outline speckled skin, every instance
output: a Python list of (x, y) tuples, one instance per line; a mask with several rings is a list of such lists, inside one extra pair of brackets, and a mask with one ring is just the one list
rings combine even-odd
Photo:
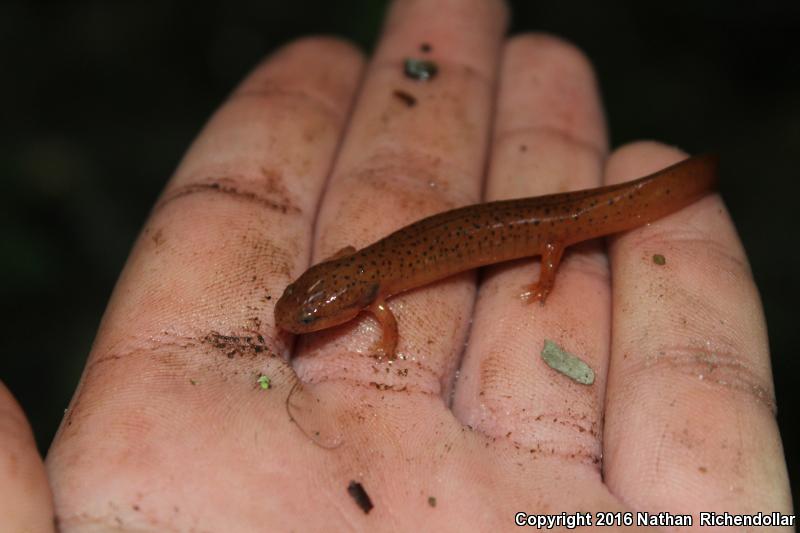
[(384, 334), (377, 351), (392, 358), (398, 338), (394, 316), (385, 304), (385, 298), (473, 268), (524, 257), (542, 255), (541, 277), (526, 294), (529, 301), (544, 300), (553, 285), (555, 271), (565, 247), (581, 241), (630, 229), (642, 225), (685, 207), (701, 197), (716, 184), (717, 176), (717, 157), (705, 155), (690, 158), (646, 177), (621, 184), (573, 192), (471, 205), (434, 215), (409, 225), (358, 251), (351, 247), (345, 248), (331, 258), (310, 268), (287, 288), (275, 307), (276, 322), (279, 327), (292, 333), (305, 333), (326, 328), (349, 321), (364, 309), (370, 310), (382, 324)]

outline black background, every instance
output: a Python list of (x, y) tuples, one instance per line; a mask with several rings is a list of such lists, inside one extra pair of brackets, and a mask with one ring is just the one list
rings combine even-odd
[[(153, 3), (88, 2), (82, 3), (0, 2), (1, 101), (0, 285), (4, 330), (0, 336), (0, 376), (28, 412), (42, 453), (46, 451), (80, 375), (103, 309), (130, 247), (155, 198), (199, 128), (239, 80), (264, 55), (289, 39), (313, 33), (338, 34), (369, 50), (377, 37), (386, 3), (377, 0), (339, 1), (280, 1), (207, 3), (168, 1)], [(565, 37), (580, 46), (594, 62), (603, 92), (613, 145), (647, 137), (675, 144), (690, 152), (717, 151), (722, 157), (722, 192), (744, 242), (766, 309), (779, 408), (778, 417), (797, 502), (800, 467), (800, 433), (797, 422), (799, 365), (798, 360), (798, 236), (797, 154), (800, 138), (800, 63), (796, 44), (800, 29), (800, 3), (692, 1), (543, 2), (513, 2), (512, 31), (544, 31)]]

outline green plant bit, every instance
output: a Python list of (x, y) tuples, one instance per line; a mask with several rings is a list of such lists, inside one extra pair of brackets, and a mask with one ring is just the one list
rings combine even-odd
[(659, 254), (654, 254), (652, 258), (654, 263), (657, 265), (662, 266), (666, 264), (666, 260), (664, 255)]
[(262, 374), (258, 377), (257, 382), (262, 390), (266, 390), (270, 388), (271, 384), (271, 379), (267, 376)]
[(552, 368), (579, 383), (587, 385), (591, 385), (594, 381), (595, 376), (593, 370), (580, 358), (566, 351), (551, 340), (545, 340), (541, 355), (545, 362)]
[(420, 81), (428, 81), (433, 79), (438, 73), (438, 66), (435, 62), (428, 60), (410, 58), (406, 58), (404, 65), (404, 72), (407, 77)]

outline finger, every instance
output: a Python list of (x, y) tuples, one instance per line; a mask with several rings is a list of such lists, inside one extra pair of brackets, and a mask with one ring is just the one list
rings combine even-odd
[[(210, 322), (204, 330), (240, 323), (278, 342), (274, 351), (285, 352), (272, 322), (272, 299), (308, 261), (310, 235), (318, 201), (337, 146), (362, 65), (359, 55), (348, 45), (331, 39), (310, 39), (291, 45), (273, 55), (238, 87), (194, 143), (155, 208), (155, 214), (143, 231), (147, 254), (134, 254), (129, 270), (137, 270), (141, 261), (152, 269), (177, 266), (179, 294), (190, 290), (180, 325), (171, 321), (176, 334), (188, 327), (196, 328), (198, 315)], [(176, 304), (173, 287), (166, 287), (162, 276), (149, 276), (147, 282), (158, 285), (159, 291), (140, 289), (144, 302), (126, 295), (125, 307), (120, 314), (130, 320), (130, 313), (146, 314), (161, 327), (162, 317), (153, 315), (150, 305), (160, 295)], [(252, 299), (257, 291), (258, 313), (249, 308), (234, 309), (219, 306), (219, 296), (240, 301)], [(197, 261), (200, 249), (217, 261)], [(174, 314), (174, 306), (162, 306), (157, 299), (155, 307)], [(172, 238), (165, 230), (190, 233)], [(216, 291), (207, 293), (210, 282)]]
[[(503, 3), (474, 0), (457, 2), (401, 1), (392, 4), (383, 35), (367, 76), (318, 219), (315, 259), (320, 259), (345, 246), (363, 247), (420, 218), (479, 200), (495, 78), (495, 65), (506, 17)], [(467, 328), (474, 292), (473, 276), (465, 274), (391, 299), (388, 306), (396, 314), (400, 332), (398, 350), (400, 360), (390, 367), (383, 361), (364, 360), (381, 334), (377, 322), (363, 315), (345, 326), (315, 335), (294, 365), (300, 377), (311, 382), (343, 380), (445, 395)], [(439, 66), (436, 76), (427, 81), (411, 79), (404, 74), (404, 62), (408, 57), (432, 60)]]
[[(468, 346), (454, 400), (454, 412), (465, 423), (492, 436), (505, 438), (530, 450), (537, 459), (552, 457), (591, 466), (592, 476), (597, 477), (608, 337), (608, 313), (609, 297), (607, 265), (598, 244), (568, 250), (558, 270), (555, 287), (544, 305), (528, 305), (519, 299), (523, 286), (534, 281), (538, 275), (538, 260), (527, 259), (487, 270), (481, 285)], [(546, 35), (526, 35), (511, 40), (505, 49), (487, 195), (487, 200), (510, 199), (598, 186), (606, 147), (605, 124), (592, 66), (581, 52), (565, 42)], [(578, 384), (549, 368), (539, 355), (547, 338), (587, 361), (598, 375), (592, 386)]]
[(45, 532), (54, 530), (54, 518), (52, 497), (42, 460), (37, 450), (30, 427), (22, 410), (4, 384), (0, 381), (0, 522), (4, 531), (28, 531)]
[[(711, 194), (687, 208), (655, 222), (611, 239), (610, 252), (613, 279), (612, 350), (607, 399), (604, 463), (604, 477), (611, 490), (638, 509), (689, 512), (735, 509), (739, 512), (789, 510), (788, 483), (774, 411), (774, 397), (765, 325), (759, 298), (740, 240), (718, 194)], [(682, 152), (653, 143), (637, 143), (618, 150), (607, 163), (607, 181), (612, 184), (650, 173), (686, 157)]]
[[(290, 350), (284, 338), (276, 334), (273, 319), (273, 303), (290, 279), (307, 266), (315, 208), (346, 121), (362, 65), (360, 53), (340, 41), (320, 38), (300, 41), (281, 49), (251, 74), (216, 113), (187, 154), (152, 213), (117, 284), (75, 398), (47, 459), (56, 488), (56, 505), (63, 524), (90, 521), (173, 524), (165, 529), (189, 529), (183, 521), (205, 516), (207, 529), (225, 530), (224, 516), (214, 512), (221, 504), (232, 505), (233, 491), (220, 491), (191, 461), (202, 451), (204, 464), (218, 465), (245, 490), (256, 490), (265, 450), (280, 448), (280, 429), (292, 428), (283, 404), (295, 377), (281, 357)], [(262, 390), (261, 375), (271, 379), (269, 393)], [(172, 506), (178, 499), (181, 515), (173, 515)]]

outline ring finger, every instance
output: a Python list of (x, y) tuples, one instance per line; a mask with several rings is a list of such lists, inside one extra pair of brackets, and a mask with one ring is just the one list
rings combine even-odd
[[(589, 466), (588, 475), (597, 476), (600, 453), (601, 418), (609, 335), (609, 291), (607, 262), (597, 242), (567, 250), (554, 288), (545, 305), (529, 305), (518, 299), (523, 287), (536, 279), (536, 262), (529, 259), (489, 269), (480, 288), (471, 334), (453, 404), (457, 416), (465, 423), (493, 437), (510, 439), (514, 445), (530, 449), (533, 456)], [(505, 50), (489, 180), (486, 201), (532, 196), (599, 186), (606, 145), (604, 119), (592, 69), (585, 57), (572, 46), (551, 37), (534, 35), (512, 38)], [(553, 340), (570, 352), (578, 354), (596, 370), (597, 378), (592, 387), (578, 384), (546, 367), (539, 354), (546, 339)]]

